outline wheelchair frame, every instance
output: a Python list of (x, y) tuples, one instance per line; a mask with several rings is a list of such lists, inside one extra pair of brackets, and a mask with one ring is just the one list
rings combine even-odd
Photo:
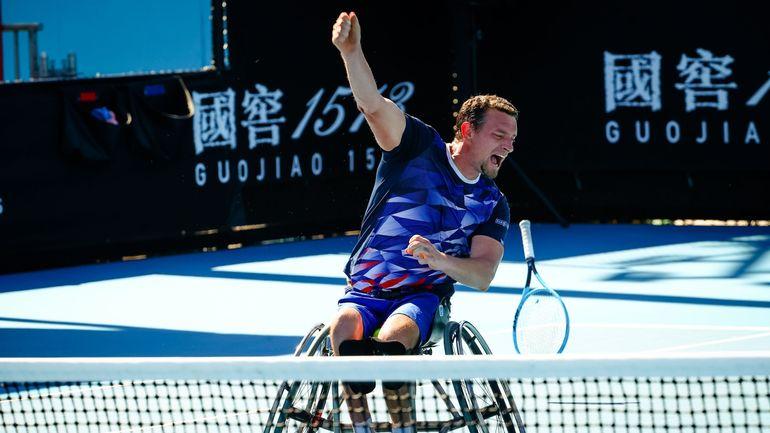
[[(451, 418), (440, 421), (418, 421), (416, 411), (416, 403), (412, 402), (412, 415), (416, 432), (433, 431), (443, 433), (466, 427), (470, 433), (487, 433), (500, 431), (510, 433), (525, 433), (524, 425), (507, 382), (502, 381), (469, 379), (451, 381), (457, 407), (451, 397), (438, 380), (432, 380), (431, 384), (442, 400)], [(305, 433), (323, 430), (338, 433), (353, 433), (353, 425), (341, 422), (341, 408), (344, 401), (338, 381), (321, 383), (302, 381), (286, 381), (281, 384), (268, 416), (264, 433), (283, 433), (293, 420), (298, 433)], [(415, 349), (414, 354), (428, 355), (443, 339), (445, 354), (466, 354), (480, 355), (491, 354), (490, 348), (477, 329), (468, 321), (454, 322), (449, 320), (450, 306), (449, 298), (444, 298), (437, 309), (429, 339)], [(329, 336), (330, 326), (318, 323), (306, 334), (295, 350), (294, 356), (333, 356)], [(373, 422), (376, 431), (391, 431), (391, 422)], [(415, 396), (415, 382), (410, 384), (410, 396)]]

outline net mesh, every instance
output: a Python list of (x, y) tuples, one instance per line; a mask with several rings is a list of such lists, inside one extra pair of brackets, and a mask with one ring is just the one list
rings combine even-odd
[[(407, 379), (398, 391), (384, 391), (381, 380), (374, 392), (365, 396), (374, 430), (389, 431), (394, 425), (412, 427), (418, 431), (591, 432), (770, 432), (770, 376), (766, 372), (770, 357), (732, 362), (728, 358), (712, 362), (707, 358), (681, 360), (674, 369), (654, 360), (588, 362), (580, 359), (518, 359), (481, 356), (455, 360), (424, 356), (377, 360), (363, 358), (346, 360), (344, 365), (337, 359), (301, 360), (250, 360), (233, 374), (221, 374), (232, 369), (228, 364), (217, 366), (217, 361), (186, 370), (177, 364), (161, 369), (157, 363), (132, 362), (125, 373), (118, 373), (119, 361), (111, 361), (108, 374), (100, 374), (97, 367), (76, 368), (61, 376), (93, 375), (98, 381), (13, 381), (26, 364), (15, 361), (0, 368), (0, 430), (7, 432), (237, 432), (353, 431), (350, 408), (359, 406), (359, 401), (337, 379)], [(169, 380), (100, 380), (104, 377), (131, 375), (142, 369), (142, 378), (163, 374), (173, 378)], [(628, 370), (646, 371), (658, 369), (661, 374), (630, 376)], [(284, 381), (275, 377), (300, 369), (301, 374)], [(57, 375), (55, 371), (38, 374), (42, 379)], [(590, 373), (577, 375), (576, 366)], [(620, 365), (613, 374), (612, 363)], [(552, 375), (543, 373), (542, 369), (554, 371)], [(194, 380), (178, 379), (194, 375)], [(231, 381), (230, 376), (245, 377)]]

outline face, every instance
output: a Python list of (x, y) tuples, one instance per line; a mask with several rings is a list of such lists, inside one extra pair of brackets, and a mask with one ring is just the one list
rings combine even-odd
[(471, 132), (472, 149), (474, 162), (482, 174), (492, 179), (496, 177), (505, 159), (513, 150), (514, 143), (518, 132), (516, 119), (512, 116), (498, 110), (493, 109), (486, 112), (484, 123), (478, 129), (470, 128)]

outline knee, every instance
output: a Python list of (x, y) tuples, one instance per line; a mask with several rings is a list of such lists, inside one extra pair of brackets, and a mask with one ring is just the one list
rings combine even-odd
[(363, 321), (359, 312), (353, 308), (344, 308), (339, 311), (330, 324), (330, 334), (335, 354), (339, 354), (339, 344), (344, 341), (349, 340), (361, 340), (363, 337)]
[[(355, 308), (342, 308), (337, 314), (332, 321), (330, 326), (332, 332), (344, 333), (349, 332), (354, 339), (361, 339), (363, 336), (363, 322), (360, 314)], [(359, 331), (361, 335), (352, 335)]]
[(417, 324), (410, 319), (406, 320), (400, 320), (399, 323), (386, 323), (379, 332), (378, 339), (387, 342), (399, 342), (409, 351), (414, 349), (420, 343), (420, 330)]

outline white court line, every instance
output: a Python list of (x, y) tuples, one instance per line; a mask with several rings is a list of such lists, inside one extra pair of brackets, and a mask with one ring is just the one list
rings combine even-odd
[(685, 345), (676, 346), (646, 351), (637, 352), (637, 354), (650, 354), (683, 350), (699, 347), (709, 346), (717, 344), (727, 343), (747, 340), (765, 337), (770, 337), (770, 332), (761, 333), (745, 336), (729, 338)]
[[(565, 268), (588, 269), (619, 270), (629, 270), (635, 268), (648, 268), (663, 265), (694, 265), (718, 263), (733, 264), (739, 264), (745, 261), (740, 259), (730, 260), (725, 260), (724, 257), (699, 256), (697, 261), (677, 261), (673, 260), (664, 262), (636, 263), (606, 262), (581, 262), (576, 259), (565, 258), (537, 261), (544, 268)], [(504, 262), (517, 264), (517, 262)], [(747, 273), (753, 271), (746, 271)], [(727, 276), (724, 278), (731, 278)]]
[(0, 329), (33, 329), (56, 330), (71, 330), (94, 331), (118, 331), (118, 328), (105, 326), (82, 324), (71, 324), (51, 322), (39, 321), (9, 320), (0, 320)]
[[(709, 325), (664, 324), (621, 323), (571, 323), (571, 329), (632, 329), (651, 330), (655, 329), (660, 330), (678, 330), (701, 331), (751, 331), (770, 332), (770, 327), (756, 326), (731, 326)], [(494, 335), (499, 335), (511, 332), (511, 329), (508, 328), (488, 333)]]
[(575, 323), (570, 327), (575, 328), (618, 329), (616, 328), (633, 329), (659, 329), (682, 330), (726, 331), (753, 331), (770, 332), (770, 327), (764, 326), (744, 326), (700, 325), (678, 324), (654, 324), (632, 323)]

